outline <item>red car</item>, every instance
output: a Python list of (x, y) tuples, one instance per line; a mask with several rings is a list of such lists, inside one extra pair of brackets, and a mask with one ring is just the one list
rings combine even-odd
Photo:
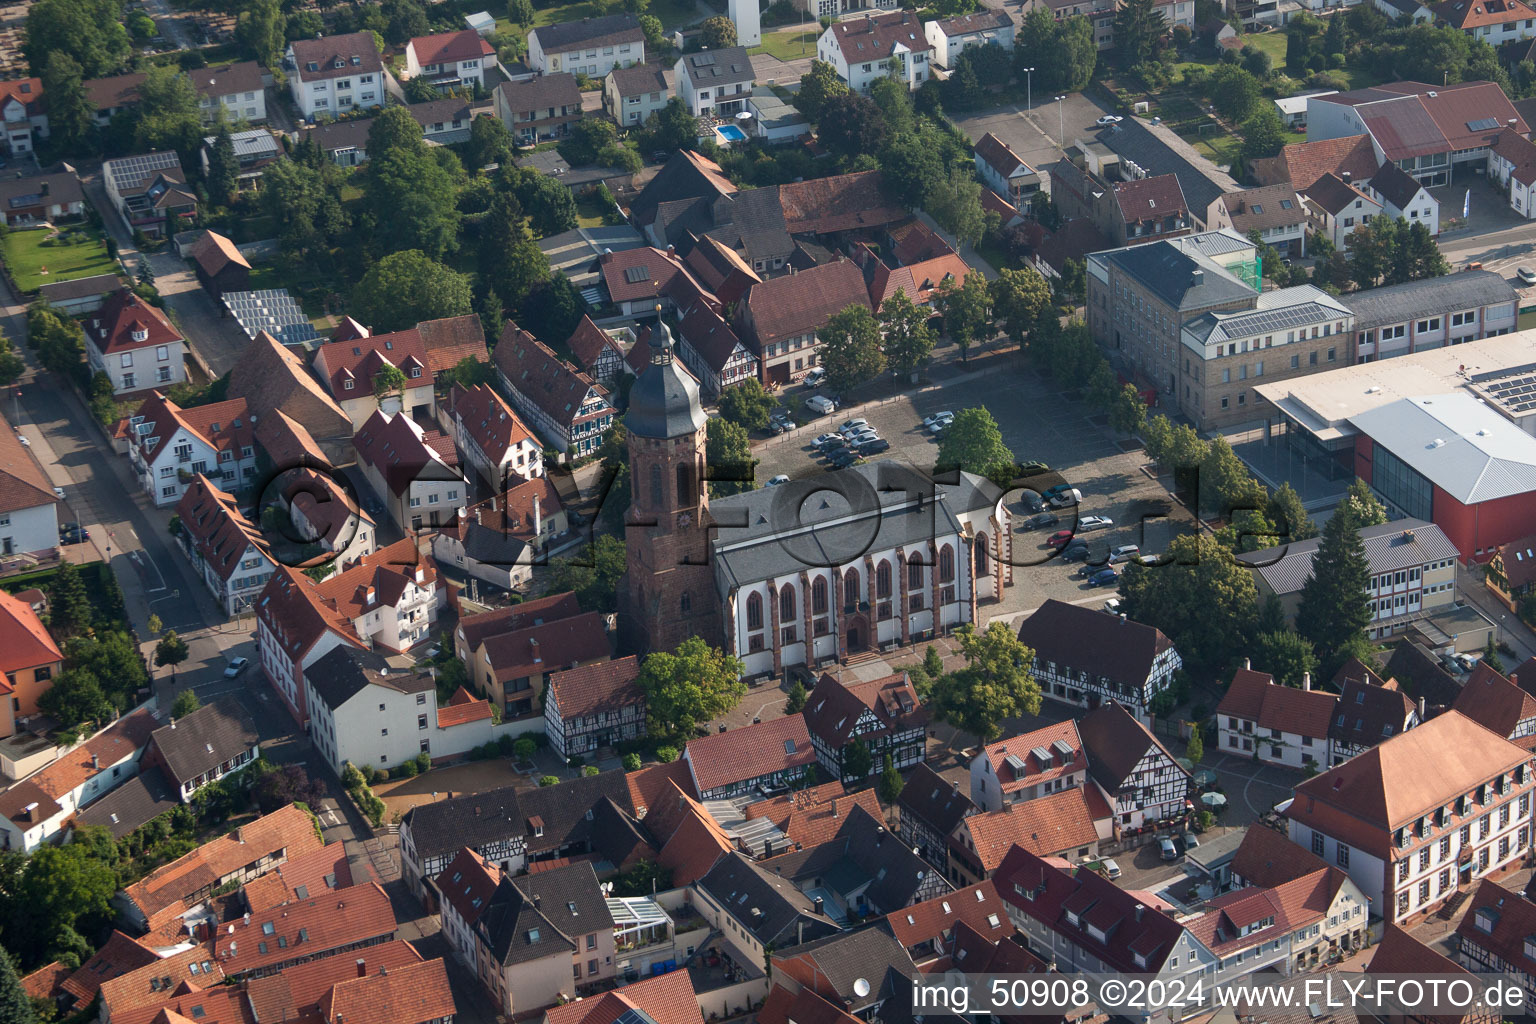
[(1060, 530), (1050, 536), (1046, 542), (1049, 546), (1056, 547), (1061, 547), (1065, 545), (1073, 538), (1074, 534), (1073, 530)]

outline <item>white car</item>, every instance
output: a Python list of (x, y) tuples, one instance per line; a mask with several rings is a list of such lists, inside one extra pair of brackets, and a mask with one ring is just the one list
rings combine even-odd
[(1075, 506), (1081, 503), (1082, 497), (1080, 490), (1073, 488), (1069, 488), (1052, 496), (1049, 500), (1049, 504), (1052, 508), (1061, 509)]
[(1129, 561), (1136, 558), (1140, 555), (1139, 545), (1133, 544), (1125, 544), (1113, 548), (1110, 553), (1109, 561), (1111, 565)]
[(939, 433), (954, 420), (954, 412), (944, 411), (931, 415), (923, 420), (923, 426), (929, 433)]
[(17, 439), (22, 446), (30, 448), (30, 440), (24, 435), (17, 435)]
[(846, 420), (838, 429), (841, 434), (846, 437), (863, 432), (871, 428), (867, 420), (862, 418)]
[(1092, 515), (1082, 517), (1078, 522), (1078, 531), (1084, 531), (1111, 528), (1114, 524), (1112, 518), (1105, 516)]
[(840, 434), (827, 433), (823, 433), (816, 438), (813, 442), (814, 448), (823, 449), (832, 445), (841, 443), (844, 439)]
[(1118, 614), (1121, 610), (1123, 603), (1121, 598), (1115, 597), (1105, 601), (1103, 607), (1106, 612), (1113, 614)]
[(872, 429), (866, 429), (846, 436), (849, 445), (856, 446), (879, 439), (878, 433)]
[(1107, 126), (1120, 123), (1123, 119), (1122, 116), (1107, 114), (1098, 118), (1096, 124), (1103, 126)]
[(236, 657), (230, 661), (226, 669), (223, 674), (225, 678), (232, 679), (238, 677), (245, 669), (249, 663), (248, 659), (244, 657)]
[(807, 409), (818, 415), (830, 414), (836, 407), (832, 400), (824, 396), (816, 395), (805, 400), (805, 405)]
[(804, 384), (808, 387), (817, 387), (825, 380), (826, 374), (826, 370), (822, 367), (813, 367), (806, 375), (804, 379)]
[(1522, 266), (1517, 269), (1516, 274), (1520, 281), (1527, 285), (1536, 285), (1536, 270), (1526, 266)]
[(784, 474), (779, 474), (768, 480), (765, 485), (767, 487), (774, 487), (789, 483), (791, 478)]

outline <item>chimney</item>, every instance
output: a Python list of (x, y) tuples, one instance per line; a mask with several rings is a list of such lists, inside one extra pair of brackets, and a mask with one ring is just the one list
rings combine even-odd
[(533, 510), (533, 530), (536, 538), (542, 531), (542, 521), (541, 502), (538, 495), (534, 495), (532, 504)]
[(1135, 906), (1135, 919), (1138, 923), (1141, 922), (1146, 908), (1144, 904), (1138, 902)]
[(1420, 697), (1418, 703), (1418, 713), (1421, 723), (1427, 718), (1427, 701), (1425, 697)]
[(1407, 529), (1403, 531), (1401, 539), (1405, 542), (1412, 542), (1416, 536), (1412, 529)]
[(376, 588), (370, 585), (366, 588), (365, 602), (365, 606), (372, 606), (376, 600)]
[(820, 896), (815, 896), (812, 901), (812, 906), (813, 912), (819, 914), (823, 913), (824, 899)]
[(361, 978), (366, 977), (366, 964), (365, 959), (359, 957), (356, 961), (356, 977)]
[(1243, 660), (1243, 664), (1242, 666), (1244, 670), (1251, 670), (1251, 662), (1250, 658), (1246, 657)]
[(24, 806), (22, 813), (26, 820), (30, 821), (34, 820), (34, 812), (39, 806), (38, 802), (31, 802)]
[(99, 771), (100, 769), (99, 759), (98, 754), (92, 753), (91, 758), (91, 767), (93, 771)]
[(1119, 621), (1124, 625), (1128, 620), (1126, 614), (1122, 612), (1119, 616)]
[(51, 186), (49, 181), (45, 179), (41, 184), (41, 194), (44, 196), (49, 196), (51, 191)]
[(542, 662), (542, 658), (539, 649), (539, 641), (535, 638), (530, 638), (529, 642), (531, 650), (532, 658), (533, 662), (537, 664)]
[(1352, 173), (1345, 169), (1341, 174), (1342, 181), (1347, 184), (1351, 182)]
[(1203, 285), (1204, 272), (1199, 268), (1191, 272), (1190, 283), (1190, 287), (1199, 287)]
[(1312, 688), (1312, 680), (1310, 672), (1304, 672), (1302, 679), (1301, 689), (1305, 691), (1310, 691)]

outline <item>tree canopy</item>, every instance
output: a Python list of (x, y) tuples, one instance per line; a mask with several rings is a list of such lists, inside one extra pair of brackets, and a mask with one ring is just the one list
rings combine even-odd
[(999, 427), (992, 415), (986, 408), (978, 406), (959, 410), (954, 419), (941, 435), (935, 470), (942, 472), (958, 469), (984, 476), (994, 480), (1011, 478), (1015, 464), (1014, 454), (1003, 441)]
[(885, 360), (879, 323), (865, 305), (851, 305), (829, 317), (828, 323), (816, 333), (821, 346), (820, 360), (827, 373), (828, 385), (834, 392), (842, 393), (873, 378), (884, 370)]
[(891, 370), (897, 374), (908, 375), (928, 364), (935, 342), (934, 332), (929, 325), (930, 311), (915, 304), (901, 288), (896, 293), (882, 302), (879, 314), (880, 325), (884, 335), (883, 348), (885, 359)]
[(61, 53), (69, 56), (78, 64), (85, 78), (105, 77), (119, 70), (131, 53), (131, 42), (125, 29), (121, 0), (35, 0), (27, 11), (25, 52), (32, 75), (40, 76), (51, 55)]
[(745, 669), (739, 660), (712, 647), (701, 637), (693, 636), (683, 641), (674, 652), (654, 652), (645, 657), (637, 682), (646, 697), (647, 726), (652, 738), (685, 741), (693, 737), (697, 725), (731, 710), (748, 691), (742, 677)]
[(472, 312), (472, 295), (468, 278), (435, 261), (420, 251), (409, 250), (391, 254), (378, 261), (354, 289), (352, 303), (356, 316), (380, 332), (397, 331), (424, 321), (444, 318)]
[(1215, 537), (1186, 535), (1175, 538), (1164, 555), (1166, 564), (1146, 566), (1134, 561), (1127, 564), (1120, 580), (1122, 611), (1134, 620), (1157, 627), (1175, 643), (1187, 666), (1200, 671), (1220, 672), (1244, 652), (1257, 615), (1257, 592), (1250, 570), (1238, 565)]
[(941, 676), (933, 684), (929, 699), (937, 718), (987, 742), (999, 736), (1005, 719), (1039, 712), (1042, 701), (1040, 689), (1032, 674), (1034, 651), (1023, 644), (1013, 629), (1001, 622), (992, 622), (982, 633), (966, 622), (956, 633), (966, 665)]

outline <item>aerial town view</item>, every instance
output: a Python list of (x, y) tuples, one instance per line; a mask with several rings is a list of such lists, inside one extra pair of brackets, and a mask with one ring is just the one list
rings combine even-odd
[(1536, 1007), (1536, 0), (0, 0), (0, 1024), (1515, 1024)]

